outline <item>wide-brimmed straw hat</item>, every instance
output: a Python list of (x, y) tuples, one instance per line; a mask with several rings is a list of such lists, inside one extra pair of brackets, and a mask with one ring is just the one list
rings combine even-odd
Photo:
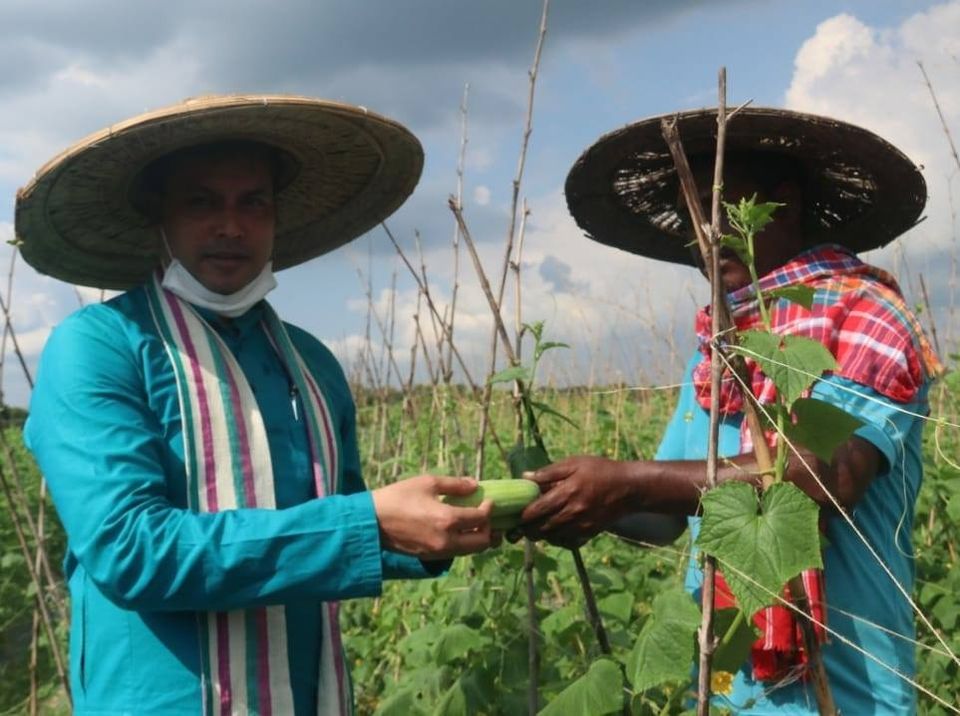
[[(802, 172), (805, 239), (808, 245), (824, 242), (840, 243), (858, 252), (883, 246), (916, 224), (926, 202), (926, 186), (920, 171), (900, 150), (872, 132), (830, 118), (779, 109), (745, 107), (727, 123), (726, 153), (789, 157)], [(678, 210), (679, 181), (661, 129), (661, 118), (675, 115), (687, 157), (713, 159), (716, 147), (716, 109), (706, 109), (646, 119), (605, 135), (579, 157), (567, 177), (565, 189), (569, 211), (588, 236), (600, 242), (638, 254), (674, 263), (693, 264), (693, 258), (687, 246), (693, 234), (685, 211)]]
[(398, 123), (356, 106), (298, 96), (274, 95), (205, 96), (138, 116), (88, 136), (45, 164), (16, 197), (16, 232), (24, 258), (39, 271), (74, 284), (122, 290), (142, 283), (159, 262), (163, 251), (155, 223), (136, 207), (135, 195), (142, 170), (162, 156), (190, 146), (229, 140), (251, 141), (273, 146), (293, 165), (277, 198), (277, 223), (273, 268), (289, 268), (344, 244), (369, 230), (397, 209), (412, 192), (420, 176), (424, 154), (416, 137)]

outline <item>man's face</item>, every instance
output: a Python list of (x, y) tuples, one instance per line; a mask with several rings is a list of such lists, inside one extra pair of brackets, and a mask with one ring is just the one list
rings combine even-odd
[(272, 171), (266, 157), (244, 152), (220, 156), (186, 157), (175, 162), (165, 180), (161, 206), (161, 221), (171, 253), (207, 289), (222, 294), (234, 293), (252, 281), (261, 271), (272, 255), (275, 229), (275, 210)]
[[(761, 277), (788, 262), (803, 250), (803, 240), (797, 219), (799, 215), (801, 198), (799, 188), (792, 182), (785, 183), (783, 187), (777, 189), (773, 198), (764, 196), (764, 190), (759, 184), (734, 166), (726, 174), (722, 200), (735, 204), (742, 198), (748, 199), (757, 194), (757, 202), (776, 201), (786, 204), (774, 212), (772, 221), (755, 237), (754, 248), (757, 274)], [(742, 288), (751, 282), (749, 269), (731, 249), (721, 248), (719, 261), (720, 277), (727, 292)], [(701, 192), (701, 201), (708, 217), (710, 212), (712, 172), (697, 173), (696, 180)], [(726, 212), (721, 207), (721, 234), (733, 233), (726, 216)], [(692, 248), (695, 253), (697, 265), (702, 266), (698, 247), (695, 243)]]

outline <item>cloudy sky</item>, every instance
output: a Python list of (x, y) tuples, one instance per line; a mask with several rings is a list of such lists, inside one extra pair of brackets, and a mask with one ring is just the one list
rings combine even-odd
[[(960, 134), (960, 0), (936, 3), (921, 0), (699, 1), (552, 0), (522, 194), (530, 209), (523, 256), (523, 310), (527, 320), (546, 319), (550, 337), (575, 343), (577, 349), (555, 359), (551, 369), (559, 380), (646, 384), (672, 380), (690, 345), (688, 326), (693, 308), (705, 295), (698, 274), (599, 246), (583, 238), (564, 208), (562, 182), (576, 157), (601, 135), (641, 117), (715, 103), (717, 68), (728, 67), (730, 104), (746, 101), (832, 115), (879, 132), (923, 166), (930, 193), (926, 222), (871, 259), (897, 272), (911, 298), (925, 276), (942, 343), (952, 338), (954, 258), (960, 190), (957, 167), (917, 62), (924, 62), (950, 130)], [(125, 0), (3, 0), (0, 17), (0, 239), (12, 239), (14, 193), (46, 159), (90, 132), (134, 114), (202, 94), (229, 92), (292, 92), (361, 104), (401, 121), (421, 138), (427, 157), (418, 191), (388, 223), (406, 249), (413, 252), (415, 231), (422, 237), (427, 268), (440, 303), (450, 298), (453, 222), (445, 200), (455, 189), (464, 86), (469, 82), (464, 200), (466, 217), (491, 272), (500, 263), (526, 108), (529, 70), (539, 25), (540, 3), (534, 0), (366, 0), (267, 0), (132, 2)], [(396, 271), (397, 354), (407, 356), (417, 293), (380, 229), (331, 254), (282, 274), (272, 299), (282, 316), (302, 325), (333, 346), (352, 368), (368, 314), (359, 271), (370, 276), (378, 308), (385, 315)], [(14, 328), (32, 371), (51, 328), (83, 301), (98, 300), (100, 294), (37, 275), (18, 261), (9, 300)], [(478, 374), (486, 359), (490, 322), (471, 267), (464, 261), (457, 315), (458, 345)], [(21, 369), (8, 357), (2, 377), (5, 401), (25, 406), (30, 395)], [(0, 252), (0, 276), (6, 276), (12, 250), (4, 243)]]

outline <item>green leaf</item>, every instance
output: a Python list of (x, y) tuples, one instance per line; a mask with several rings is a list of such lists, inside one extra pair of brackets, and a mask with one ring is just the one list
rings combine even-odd
[(744, 234), (757, 234), (768, 224), (773, 220), (772, 215), (776, 209), (785, 204), (774, 202), (765, 202), (757, 203), (755, 193), (750, 199), (742, 198), (735, 204), (724, 202), (729, 221), (736, 230)]
[(567, 423), (573, 427), (579, 429), (579, 424), (575, 422), (567, 416), (553, 408), (549, 405), (542, 402), (531, 400), (530, 404), (533, 409), (540, 411), (540, 415), (546, 414), (557, 418)]
[(701, 620), (700, 611), (690, 595), (681, 589), (673, 589), (660, 593), (653, 601), (653, 613), (641, 631), (627, 662), (627, 675), (635, 691), (642, 691), (664, 683), (680, 681), (689, 678), (695, 651), (695, 635)]
[(741, 261), (746, 264), (750, 261), (749, 246), (746, 240), (740, 236), (727, 234), (720, 237), (720, 242), (721, 246), (733, 250)]
[(375, 716), (419, 716), (426, 713), (421, 707), (419, 698), (415, 689), (404, 689), (381, 701), (375, 712)]
[(508, 459), (511, 475), (514, 479), (521, 479), (524, 472), (531, 471), (535, 471), (552, 463), (543, 448), (536, 446), (525, 446), (518, 444), (511, 449), (508, 455)]
[(539, 716), (567, 716), (571, 714), (588, 714), (595, 716), (618, 713), (622, 711), (624, 702), (624, 688), (622, 672), (616, 662), (607, 658), (601, 658), (593, 662), (587, 672), (567, 687), (543, 709), (539, 712)]
[(830, 403), (811, 398), (800, 398), (794, 402), (792, 409), (796, 422), (787, 422), (784, 431), (789, 439), (809, 449), (822, 460), (830, 462), (836, 449), (850, 438), (854, 431), (863, 425), (862, 421)]
[(745, 331), (739, 334), (740, 346), (734, 349), (756, 361), (765, 375), (773, 381), (780, 396), (789, 408), (825, 371), (835, 369), (836, 361), (827, 348), (817, 341), (801, 336), (780, 336), (762, 331)]
[(960, 495), (954, 495), (949, 498), (946, 507), (946, 513), (951, 520), (956, 523), (960, 523)]
[(736, 673), (746, 661), (750, 654), (751, 648), (759, 635), (750, 618), (742, 616), (737, 621), (737, 616), (744, 613), (735, 608), (717, 610), (714, 622), (714, 632), (721, 640), (718, 644), (713, 657), (713, 669)]
[(435, 651), (435, 658), (438, 663), (446, 663), (459, 658), (466, 658), (471, 651), (478, 651), (491, 641), (488, 636), (464, 624), (453, 624), (445, 626), (436, 644)]
[(598, 600), (597, 605), (601, 615), (605, 618), (611, 618), (619, 621), (625, 624), (629, 623), (635, 601), (635, 597), (632, 592), (624, 591), (619, 591), (608, 595)]
[(954, 631), (960, 611), (957, 603), (952, 596), (947, 595), (938, 600), (931, 611), (936, 623), (947, 633), (951, 633)]
[(424, 626), (406, 635), (398, 644), (398, 648), (410, 664), (421, 665), (431, 662), (434, 650), (434, 646), (442, 631), (442, 625), (429, 623)]
[(0, 569), (3, 569), (5, 572), (21, 565), (25, 563), (23, 556), (20, 553), (10, 552), (0, 557)]
[(537, 362), (547, 350), (558, 348), (570, 348), (569, 344), (561, 342), (552, 341), (542, 342), (543, 343), (538, 342), (535, 347), (534, 357)]
[(505, 369), (491, 376), (488, 382), (492, 385), (493, 384), (508, 382), (518, 380), (529, 383), (532, 374), (530, 368), (524, 365), (516, 365)]
[(545, 637), (553, 639), (558, 638), (564, 634), (572, 627), (583, 622), (584, 618), (583, 611), (581, 607), (575, 604), (570, 604), (553, 611), (541, 620), (540, 628)]
[[(819, 542), (818, 520), (819, 510), (815, 502), (791, 483), (778, 483), (766, 490), (759, 502), (755, 488), (745, 483), (730, 481), (706, 492), (702, 498), (703, 514), (697, 544), (703, 551), (719, 559), (725, 577), (740, 607), (750, 617), (759, 609), (773, 603), (787, 581), (805, 569), (822, 566)], [(742, 577), (739, 573), (749, 576), (756, 584)]]
[(812, 287), (805, 285), (789, 285), (772, 289), (763, 293), (766, 300), (779, 299), (784, 299), (801, 306), (808, 310), (812, 309), (815, 291)]
[(434, 716), (469, 716), (466, 696), (460, 679), (458, 679), (443, 696), (437, 706), (434, 712)]
[(544, 321), (536, 321), (532, 323), (524, 323), (522, 327), (531, 333), (534, 337), (536, 343), (538, 343), (542, 340), (542, 336), (544, 327)]

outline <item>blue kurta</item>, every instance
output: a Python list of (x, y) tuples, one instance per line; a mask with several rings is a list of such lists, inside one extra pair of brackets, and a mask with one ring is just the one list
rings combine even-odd
[[(824, 661), (836, 704), (842, 713), (860, 716), (900, 716), (916, 711), (915, 689), (877, 661), (912, 677), (915, 671), (913, 610), (842, 516), (832, 515), (826, 521), (827, 546), (823, 552), (828, 626), (875, 657), (866, 657), (832, 637), (824, 648)], [(923, 421), (902, 411), (926, 415), (926, 385), (913, 403), (899, 406), (869, 388), (832, 375), (817, 382), (811, 395), (841, 408), (865, 423), (855, 433), (875, 445), (885, 462), (854, 509), (851, 518), (908, 593), (912, 591), (914, 576), (912, 536), (914, 507), (922, 476), (921, 442)], [(716, 698), (714, 702), (741, 714), (811, 715), (818, 714), (812, 690), (799, 684), (777, 688), (753, 681), (748, 664), (736, 675), (731, 696)], [(677, 406), (657, 452), (657, 460), (705, 459), (710, 414), (697, 403), (691, 381), (691, 370), (699, 358), (697, 353), (689, 362)], [(721, 421), (719, 444), (720, 455), (728, 457), (740, 454), (740, 414)], [(703, 578), (693, 556), (685, 584), (690, 592), (698, 592)], [(695, 537), (700, 518), (690, 518), (691, 529)]]
[(150, 315), (145, 291), (138, 287), (104, 304), (88, 306), (67, 318), (51, 335), (42, 357), (25, 430), (26, 444), (36, 456), (69, 539), (64, 571), (72, 597), (70, 672), (76, 714), (199, 714), (201, 707), (198, 611), (225, 610), (273, 604), (285, 604), (291, 679), (297, 714), (314, 714), (321, 638), (320, 601), (379, 595), (384, 578), (430, 576), (447, 564), (425, 565), (416, 559), (381, 549), (374, 504), (361, 479), (353, 403), (344, 375), (333, 355), (308, 333), (288, 325), (288, 333), (327, 397), (338, 433), (342, 494), (315, 499), (306, 427), (291, 403), (291, 383), (260, 325), (262, 303), (231, 322), (201, 310), (234, 354), (254, 392), (266, 427), (274, 473), (277, 510), (242, 509), (202, 514), (188, 510), (181, 416), (173, 370)]

